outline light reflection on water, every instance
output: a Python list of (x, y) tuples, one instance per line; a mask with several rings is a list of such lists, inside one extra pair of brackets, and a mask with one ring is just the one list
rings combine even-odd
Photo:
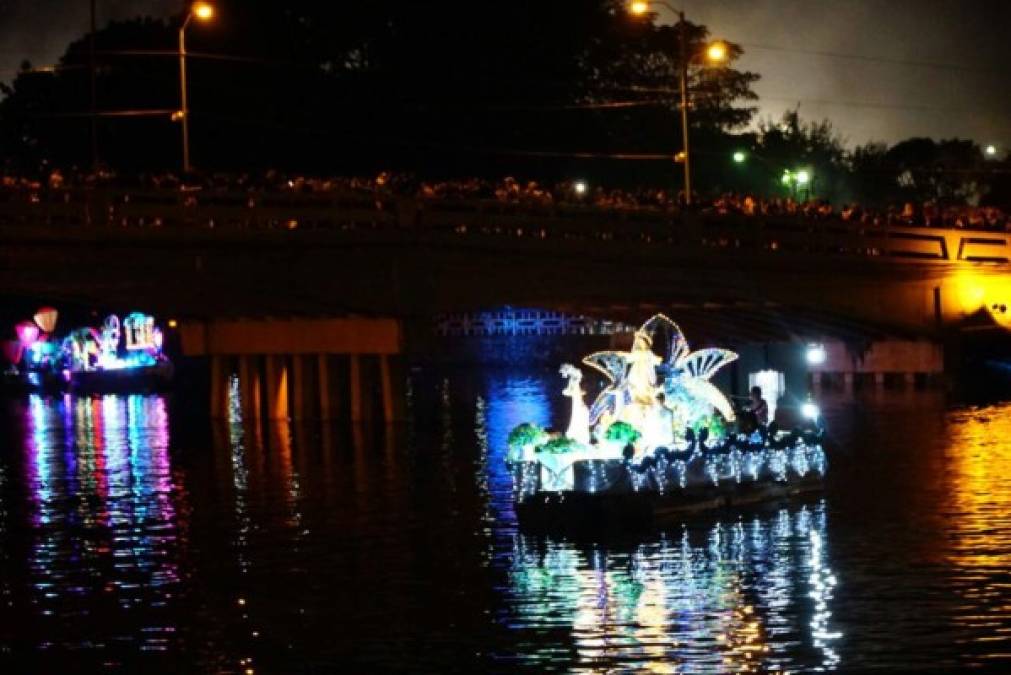
[(161, 397), (31, 398), (19, 409), (0, 460), (0, 659), (13, 651), (38, 666), (2, 672), (55, 672), (80, 663), (114, 672), (280, 672), (506, 670), (708, 672), (987, 665), (1011, 664), (1011, 406), (948, 410), (935, 394), (824, 402), (836, 440), (826, 493), (814, 501), (741, 513), (704, 516), (656, 530), (583, 539), (533, 535), (519, 531), (511, 505), (511, 482), (503, 460), (508, 430), (523, 420), (558, 426), (568, 413), (556, 372), (515, 369), (414, 375), (410, 425), (392, 429), (304, 424), (257, 426), (242, 419), (235, 391), (230, 421), (171, 449), (168, 407)]
[(514, 655), (515, 661), (547, 667), (571, 647), (572, 669), (592, 671), (615, 666), (638, 671), (708, 673), (834, 668), (840, 661), (833, 644), (842, 635), (832, 627), (831, 602), (837, 579), (825, 562), (825, 507), (822, 503), (700, 527), (687, 527), (655, 536), (645, 542), (611, 545), (596, 543), (580, 545), (558, 540), (541, 540), (517, 533), (509, 567), (508, 609), (499, 615), (513, 630), (534, 635), (530, 650)]
[(29, 596), (39, 632), (47, 637), (39, 643), (39, 648), (86, 648), (90, 642), (79, 635), (91, 621), (111, 622), (119, 633), (115, 638), (143, 651), (165, 651), (171, 647), (177, 627), (170, 613), (162, 610), (171, 604), (180, 581), (184, 521), (177, 517), (177, 503), (186, 496), (173, 482), (169, 452), (168, 419), (163, 399), (156, 397), (112, 397), (47, 401), (34, 395), (28, 400), (26, 457), (23, 480), (28, 490), (31, 534), (27, 565)]
[(984, 664), (1011, 658), (1011, 546), (1011, 528), (1008, 524), (1011, 503), (1011, 406), (994, 409), (960, 411), (953, 415), (944, 460), (952, 465), (944, 508), (957, 525), (959, 536), (949, 537), (945, 553), (948, 564), (955, 572), (953, 586), (965, 609), (957, 618), (959, 632), (956, 643), (981, 649), (977, 662)]
[(540, 538), (517, 532), (511, 506), (511, 478), (504, 468), (505, 440), (510, 429), (524, 420), (555, 427), (568, 411), (549, 398), (545, 379), (502, 374), (488, 378), (478, 403), (476, 423), (481, 454), (478, 479), (500, 526), (494, 563), (506, 567), (509, 584), (502, 588), (505, 603), (496, 618), (529, 647), (498, 655), (504, 662), (541, 667), (557, 666), (561, 659), (572, 669), (592, 671), (615, 667), (654, 672), (716, 673), (837, 667), (840, 658), (833, 643), (842, 635), (832, 626), (830, 605), (837, 581), (828, 564), (825, 504), (821, 503), (711, 524), (678, 527), (640, 541), (577, 543), (561, 538)]

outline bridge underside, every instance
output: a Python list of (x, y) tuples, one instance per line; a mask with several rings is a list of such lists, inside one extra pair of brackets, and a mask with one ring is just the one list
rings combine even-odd
[(704, 251), (644, 245), (640, 242), (551, 241), (473, 237), (424, 237), (392, 232), (230, 232), (36, 227), (27, 236), (23, 228), (0, 228), (0, 242), (7, 244), (0, 260), (0, 292), (98, 308), (140, 308), (179, 318), (358, 315), (426, 319), (436, 314), (506, 305), (546, 308), (634, 322), (651, 311), (668, 311), (702, 340), (735, 334), (760, 341), (821, 334), (870, 338), (880, 334), (931, 334), (956, 317), (964, 290), (956, 286), (957, 272), (943, 265), (889, 264), (886, 260), (838, 258), (788, 253), (760, 256), (725, 248)]

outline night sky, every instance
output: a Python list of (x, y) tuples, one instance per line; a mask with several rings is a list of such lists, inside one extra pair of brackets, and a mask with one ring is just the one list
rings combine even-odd
[[(1011, 1), (993, 0), (683, 0), (688, 19), (708, 25), (714, 35), (744, 44), (746, 54), (739, 66), (764, 76), (755, 88), (761, 97), (761, 117), (778, 117), (784, 109), (799, 104), (804, 118), (830, 118), (850, 145), (873, 140), (894, 141), (911, 136), (964, 137), (1011, 148), (1011, 89), (1005, 85), (1009, 53), (1005, 34), (1011, 23)], [(26, 58), (38, 66), (54, 63), (70, 40), (88, 29), (88, 0), (0, 0), (0, 80), (9, 81), (21, 61)], [(99, 0), (99, 22), (145, 13), (163, 17), (181, 6), (180, 0)]]

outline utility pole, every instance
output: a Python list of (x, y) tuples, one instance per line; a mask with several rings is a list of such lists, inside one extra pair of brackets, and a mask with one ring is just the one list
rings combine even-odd
[(96, 69), (95, 41), (96, 25), (96, 0), (90, 0), (89, 61), (90, 93), (90, 134), (92, 167), (93, 171), (97, 171), (100, 163), (98, 147)]
[[(641, 16), (647, 14), (652, 6), (663, 6), (678, 17), (677, 27), (679, 44), (678, 65), (680, 104), (680, 116), (682, 139), (682, 151), (674, 158), (683, 164), (684, 190), (684, 206), (692, 206), (691, 157), (689, 135), (689, 63), (691, 59), (688, 42), (688, 27), (684, 11), (674, 7), (663, 0), (633, 0), (628, 7), (632, 14)], [(711, 45), (706, 53), (707, 58), (714, 62), (723, 62), (727, 57), (727, 49), (720, 41)]]
[(183, 156), (182, 165), (183, 173), (187, 175), (191, 171), (189, 140), (189, 119), (186, 65), (186, 52), (185, 31), (192, 15), (188, 15), (178, 33), (179, 51), (180, 99), (181, 104), (182, 152)]
[(182, 169), (184, 174), (189, 173), (192, 169), (190, 157), (189, 120), (188, 89), (186, 68), (187, 64), (186, 31), (193, 19), (204, 22), (212, 20), (215, 14), (215, 6), (205, 0), (199, 0), (191, 5), (178, 31), (178, 45), (180, 88), (180, 108), (179, 112), (182, 130)]
[(692, 193), (690, 159), (688, 111), (689, 102), (688, 95), (688, 66), (687, 43), (687, 27), (684, 12), (679, 10), (678, 15), (680, 58), (680, 80), (681, 114), (684, 184), (684, 202), (687, 207), (692, 205)]

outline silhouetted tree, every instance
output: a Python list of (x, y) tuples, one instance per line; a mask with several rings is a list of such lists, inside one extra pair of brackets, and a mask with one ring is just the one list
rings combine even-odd
[[(767, 120), (761, 122), (755, 141), (754, 153), (750, 166), (760, 194), (769, 195), (827, 198), (838, 202), (848, 196), (846, 150), (842, 140), (829, 121), (811, 122), (802, 119), (797, 109), (786, 111), (778, 122)], [(802, 188), (794, 182), (784, 183), (782, 179), (785, 171), (794, 175), (802, 170), (807, 171), (812, 182)]]
[[(618, 0), (514, 0), (477, 11), (473, 2), (311, 2), (259, 3), (219, 0), (217, 21), (193, 25), (189, 30), (191, 131), (194, 163), (205, 168), (280, 168), (361, 173), (382, 168), (421, 169), (429, 173), (499, 173), (515, 170), (561, 175), (572, 170), (572, 159), (524, 158), (523, 151), (671, 152), (680, 146), (676, 90), (679, 46), (677, 29), (628, 16), (625, 3)], [(65, 164), (89, 163), (88, 125), (87, 40), (71, 43), (55, 72), (21, 71), (0, 101), (0, 151), (5, 159), (30, 167), (44, 160)], [(176, 109), (180, 103), (175, 40), (179, 17), (170, 21), (140, 20), (111, 24), (97, 33), (99, 108), (104, 111)], [(101, 157), (111, 165), (138, 169), (178, 166), (179, 130), (167, 114), (101, 119)], [(693, 124), (702, 131), (740, 128), (751, 120), (754, 76), (729, 67), (703, 68), (696, 59), (692, 64)], [(704, 26), (691, 25), (689, 51), (698, 55), (709, 33)], [(675, 172), (662, 163), (644, 169), (662, 177)], [(630, 101), (635, 107), (598, 107), (601, 102)], [(621, 176), (639, 175), (624, 165), (611, 173)], [(730, 56), (740, 56), (740, 47), (730, 44)], [(608, 174), (604, 164), (590, 167)]]
[(989, 190), (989, 185), (994, 173), (984, 160), (981, 148), (972, 141), (957, 139), (937, 141), (927, 138), (912, 138), (900, 142), (889, 148), (882, 144), (869, 144), (855, 149), (851, 160), (854, 188), (863, 201), (874, 204), (935, 201), (947, 203), (977, 203)]

